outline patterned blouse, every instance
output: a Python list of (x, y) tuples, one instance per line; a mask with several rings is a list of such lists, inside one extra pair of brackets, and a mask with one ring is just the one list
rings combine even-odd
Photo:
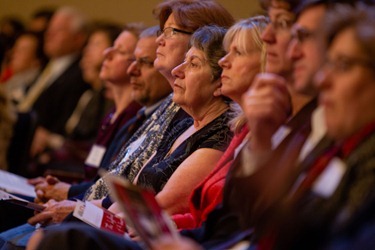
[[(180, 107), (172, 101), (172, 93), (135, 133), (124, 146), (123, 146), (118, 155), (109, 168), (109, 174), (122, 175), (129, 167), (131, 170), (129, 175), (129, 179), (133, 178), (147, 161), (154, 153), (158, 147), (165, 134), (165, 132), (180, 109)], [(108, 188), (102, 177), (96, 183), (89, 188), (85, 195), (85, 200), (101, 199), (108, 195)]]

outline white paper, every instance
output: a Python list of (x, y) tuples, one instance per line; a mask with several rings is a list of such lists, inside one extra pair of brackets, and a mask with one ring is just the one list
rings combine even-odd
[(0, 188), (10, 193), (14, 193), (28, 196), (33, 197), (35, 197), (35, 187), (32, 185), (28, 184), (27, 179), (23, 177), (13, 174), (3, 170), (0, 170)]

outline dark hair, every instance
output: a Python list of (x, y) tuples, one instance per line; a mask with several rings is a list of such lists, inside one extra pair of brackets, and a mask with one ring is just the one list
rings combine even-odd
[(44, 37), (42, 32), (26, 31), (19, 35), (17, 39), (22, 37), (25, 36), (33, 37), (36, 41), (36, 48), (35, 55), (38, 59), (40, 63), (42, 68), (46, 65), (49, 59), (45, 53), (44, 52)]
[(173, 13), (175, 18), (176, 24), (182, 28), (188, 31), (193, 32), (200, 27), (207, 25), (216, 25), (228, 28), (234, 23), (234, 19), (230, 13), (220, 4), (212, 0), (167, 0), (167, 1), (160, 3), (153, 11), (154, 14), (159, 21), (160, 29), (164, 29), (165, 22), (166, 22), (169, 16)]
[(200, 28), (195, 32), (193, 34), (190, 41), (190, 45), (203, 51), (209, 64), (212, 71), (213, 81), (217, 80), (221, 75), (222, 69), (218, 63), (219, 59), (223, 57), (226, 53), (223, 47), (222, 43), (227, 30), (227, 29), (217, 26), (211, 25), (209, 26), (204, 26)]
[(33, 14), (31, 16), (32, 19), (43, 18), (45, 18), (48, 22), (51, 19), (55, 11), (55, 8), (42, 8), (33, 12)]
[(259, 0), (261, 6), (264, 10), (268, 10), (271, 7), (280, 8), (284, 8), (287, 10), (291, 11), (299, 4), (300, 0)]
[(110, 42), (111, 45), (123, 30), (122, 26), (116, 23), (107, 21), (95, 21), (95, 23), (94, 21), (90, 30), (90, 35), (97, 32), (101, 32), (105, 33), (108, 38)]
[(314, 6), (323, 4), (323, 5), (327, 6), (328, 9), (332, 9), (335, 8), (336, 4), (348, 4), (353, 6), (357, 3), (361, 2), (367, 4), (374, 3), (374, 0), (300, 0), (299, 4), (297, 5), (293, 8), (293, 12), (297, 15), (297, 17), (305, 10), (309, 8)]
[(358, 4), (354, 7), (347, 5), (339, 5), (334, 9), (330, 10), (327, 15), (325, 29), (327, 40), (327, 44), (329, 48), (332, 44), (333, 40), (343, 31), (349, 29), (353, 29), (359, 46), (365, 55), (366, 54), (370, 61), (374, 61), (375, 55), (375, 7), (371, 7), (367, 5), (362, 4)]

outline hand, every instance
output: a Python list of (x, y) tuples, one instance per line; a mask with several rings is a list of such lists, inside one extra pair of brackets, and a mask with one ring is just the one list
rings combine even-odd
[(251, 134), (251, 139), (249, 145), (250, 149), (255, 152), (260, 151), (267, 151), (272, 149), (272, 142), (271, 140), (274, 133), (278, 130), (280, 126), (284, 124), (290, 115), (292, 109), (290, 96), (285, 79), (273, 74), (268, 73), (264, 74), (258, 74), (249, 90), (242, 96), (243, 108)]
[(34, 225), (38, 223), (45, 225), (56, 223), (60, 223), (64, 220), (67, 215), (73, 211), (76, 205), (75, 201), (66, 200), (58, 202), (54, 200), (49, 200), (45, 205), (46, 209), (30, 218), (28, 221), (29, 224)]
[(61, 201), (67, 199), (69, 189), (71, 186), (70, 184), (63, 182), (61, 182), (58, 178), (48, 175), (44, 180), (43, 182), (40, 182), (36, 185), (35, 190), (37, 196), (35, 202), (47, 202), (48, 200), (53, 199), (57, 201)]
[(45, 182), (46, 179), (43, 177), (39, 177), (30, 179), (27, 180), (29, 184), (35, 186), (41, 183)]

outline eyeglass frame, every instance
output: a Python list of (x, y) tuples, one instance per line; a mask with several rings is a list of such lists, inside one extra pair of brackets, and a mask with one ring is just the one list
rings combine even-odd
[(291, 33), (291, 37), (292, 41), (294, 38), (298, 43), (302, 44), (307, 40), (313, 38), (315, 35), (316, 37), (316, 32), (308, 30), (308, 29), (301, 27), (300, 27), (293, 29), (292, 27)]
[[(166, 27), (162, 30), (159, 29), (157, 32), (157, 35), (158, 37), (163, 34), (164, 38), (169, 38), (176, 34), (176, 33), (180, 33), (190, 35), (194, 34), (192, 33), (194, 32), (190, 32), (179, 29), (172, 27)], [(166, 30), (171, 30), (170, 35), (166, 35)]]
[(332, 59), (334, 60), (327, 58), (324, 63), (323, 68), (323, 69), (328, 70), (334, 73), (343, 73), (347, 72), (352, 69), (356, 65), (372, 69), (375, 69), (375, 62), (371, 62), (371, 60), (363, 58), (346, 56), (347, 55), (342, 55), (337, 58), (338, 59)]
[(148, 66), (150, 68), (154, 66), (154, 61), (152, 61), (148, 59), (146, 58), (148, 57), (142, 57), (138, 59), (134, 59), (132, 63), (136, 63), (140, 69), (141, 68), (144, 66)]
[(282, 31), (290, 31), (291, 28), (295, 22), (295, 20), (293, 19), (288, 20), (287, 18), (278, 18), (277, 20), (273, 21), (272, 21), (270, 17), (267, 17), (267, 21), (268, 23), (276, 33)]

